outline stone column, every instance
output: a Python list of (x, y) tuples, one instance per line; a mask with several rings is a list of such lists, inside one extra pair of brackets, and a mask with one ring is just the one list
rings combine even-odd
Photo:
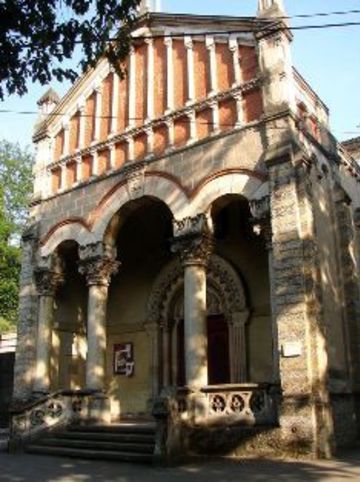
[(159, 328), (159, 324), (154, 322), (155, 323), (145, 323), (145, 330), (149, 337), (150, 345), (150, 362), (149, 373), (151, 382), (151, 386), (152, 398), (153, 400), (158, 396), (159, 392), (159, 341), (160, 335)]
[(255, 234), (260, 235), (264, 238), (266, 249), (268, 253), (268, 267), (269, 275), (270, 295), (271, 315), (272, 337), (273, 352), (272, 357), (272, 362), (273, 366), (272, 371), (272, 382), (278, 384), (280, 380), (279, 367), (279, 356), (278, 335), (276, 319), (276, 298), (274, 290), (274, 282), (275, 278), (273, 256), (273, 250), (272, 233), (270, 212), (269, 195), (262, 198), (251, 202), (250, 203), (250, 208), (253, 219), (253, 227)]
[(191, 36), (185, 36), (184, 41), (187, 52), (187, 79), (188, 87), (187, 91), (188, 93), (187, 104), (192, 104), (195, 100), (195, 89), (194, 66), (194, 60), (193, 41)]
[(111, 134), (115, 134), (117, 133), (118, 125), (118, 112), (119, 92), (119, 88), (120, 80), (118, 75), (115, 70), (116, 69), (112, 69), (112, 88), (111, 111), (111, 117), (110, 132)]
[(236, 36), (230, 36), (229, 41), (229, 48), (232, 53), (233, 57), (234, 80), (233, 87), (235, 87), (239, 86), (242, 82), (242, 74), (240, 66), (239, 57), (239, 49), (238, 40)]
[(215, 95), (217, 91), (217, 68), (216, 49), (216, 45), (215, 40), (213, 36), (206, 36), (206, 41), (205, 39), (206, 46), (209, 51), (210, 71), (210, 89), (209, 95)]
[(93, 141), (96, 142), (100, 140), (100, 133), (102, 117), (102, 85), (98, 85), (95, 89), (95, 94), (96, 98), (95, 103), (95, 111), (94, 113), (95, 117), (95, 121), (94, 136)]
[(152, 38), (146, 38), (145, 42), (147, 45), (147, 117), (146, 121), (149, 122), (154, 118), (154, 42)]
[(185, 363), (186, 383), (189, 388), (196, 390), (208, 384), (207, 334), (206, 283), (206, 268), (212, 249), (212, 238), (208, 219), (205, 214), (201, 214), (192, 218), (186, 218), (180, 221), (174, 221), (174, 239), (173, 250), (179, 252), (184, 268), (184, 328), (185, 350)]
[(76, 156), (76, 183), (78, 184), (82, 182), (82, 159), (81, 155), (77, 155), (79, 156)]
[(344, 347), (347, 356), (348, 372), (348, 378), (352, 386), (355, 393), (359, 393), (360, 389), (360, 315), (359, 292), (359, 281), (356, 263), (357, 254), (356, 249), (355, 228), (350, 201), (347, 195), (341, 186), (335, 185), (333, 192), (333, 196), (335, 215), (337, 248), (339, 255), (339, 275), (341, 287), (341, 300), (343, 309), (344, 327), (343, 325)]
[(163, 323), (161, 332), (162, 336), (162, 384), (164, 388), (168, 387), (170, 384), (170, 347), (171, 335), (170, 328), (167, 323)]
[(62, 154), (63, 156), (67, 156), (69, 155), (70, 147), (70, 122), (68, 118), (66, 118), (63, 123), (64, 135), (63, 150)]
[(247, 381), (247, 366), (245, 325), (249, 318), (249, 311), (244, 311), (242, 312), (233, 313), (229, 328), (230, 328), (229, 332), (230, 366), (230, 371), (231, 383), (245, 383)]
[(33, 260), (38, 244), (38, 224), (34, 223), (33, 225), (29, 225), (23, 233), (21, 247), (22, 246), (19, 300), (17, 332), (17, 348), (15, 356), (14, 375), (14, 388), (13, 397), (15, 401), (28, 400), (31, 396), (35, 374), (36, 360), (36, 325), (35, 321), (38, 317), (38, 298), (36, 289)]
[(80, 114), (79, 121), (79, 131), (78, 146), (76, 146), (80, 149), (83, 149), (85, 145), (85, 139), (86, 119), (86, 100), (84, 99), (80, 102), (79, 107), (79, 116)]
[(88, 343), (88, 347), (86, 365), (86, 388), (98, 392), (102, 392), (105, 388), (105, 368), (106, 346), (106, 316), (108, 292), (111, 276), (117, 272), (119, 266), (119, 262), (115, 261), (115, 253), (112, 248), (105, 246), (101, 243), (81, 247), (79, 270), (81, 274), (85, 275), (87, 284), (89, 288), (88, 301), (87, 337)]
[(50, 362), (52, 347), (52, 334), (54, 315), (54, 298), (57, 287), (63, 282), (63, 278), (62, 274), (46, 267), (39, 267), (35, 269), (35, 278), (37, 290), (39, 297), (39, 304), (36, 347), (36, 370), (33, 391), (40, 394), (48, 393), (50, 390)]
[(166, 56), (167, 60), (167, 103), (166, 112), (168, 113), (174, 110), (174, 77), (173, 54), (173, 42), (171, 37), (165, 37), (164, 42), (166, 46), (167, 54)]
[(333, 429), (327, 382), (328, 373), (327, 352), (323, 319), (321, 309), (321, 295), (316, 232), (313, 214), (313, 199), (307, 171), (301, 164), (301, 159), (296, 158), (296, 153), (290, 146), (287, 156), (282, 149), (279, 158), (269, 160), (270, 200), (273, 241), (273, 250), (272, 265), (274, 294), (276, 298), (275, 313), (279, 346), (281, 350), (280, 369), (282, 396), (279, 412), (282, 449), (292, 451), (297, 448), (304, 452), (322, 457), (329, 457), (333, 449)]
[[(135, 49), (132, 45), (130, 49), (129, 62), (129, 110), (128, 127), (130, 128), (135, 127), (136, 123), (136, 118), (135, 120), (136, 114), (136, 58)], [(134, 159), (133, 158), (129, 156), (130, 159)]]

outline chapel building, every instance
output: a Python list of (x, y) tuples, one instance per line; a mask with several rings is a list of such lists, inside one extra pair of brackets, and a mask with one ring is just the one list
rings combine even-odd
[(330, 133), (328, 108), (291, 62), (292, 35), (282, 0), (260, 0), (256, 17), (180, 15), (146, 11), (145, 4), (132, 35), (132, 48), (124, 64), (126, 75), (121, 79), (104, 58), (81, 77), (61, 100), (51, 89), (39, 101), (41, 115), (34, 136), (37, 152), (30, 226), (24, 234), (12, 428), (12, 441), (26, 440), (71, 424), (120, 427), (124, 422), (154, 423), (154, 454), (172, 457), (178, 454), (231, 453), (288, 454), (330, 457), (337, 448), (354, 442), (360, 427), (360, 308), (359, 304), (360, 220), (360, 167)]

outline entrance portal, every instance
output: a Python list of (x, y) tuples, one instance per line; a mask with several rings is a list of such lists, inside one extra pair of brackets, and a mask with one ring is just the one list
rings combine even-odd
[[(228, 325), (223, 315), (208, 316), (207, 321), (208, 359), (208, 381), (209, 385), (222, 384), (230, 383), (230, 370), (229, 347), (229, 334)], [(177, 377), (176, 382), (177, 386), (183, 386), (186, 384), (185, 373), (185, 359), (184, 336), (184, 321), (181, 319), (177, 325), (177, 341), (176, 345), (177, 351), (177, 355), (176, 359), (177, 365)]]

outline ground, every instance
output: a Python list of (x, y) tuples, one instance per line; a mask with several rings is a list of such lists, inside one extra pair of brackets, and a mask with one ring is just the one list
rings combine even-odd
[(360, 481), (360, 448), (354, 449), (335, 460), (329, 461), (296, 462), (292, 461), (267, 461), (258, 459), (237, 461), (229, 460), (216, 460), (204, 463), (197, 463), (175, 467), (153, 467), (120, 463), (78, 460), (27, 455), (9, 455), (5, 453), (0, 453), (0, 482), (14, 482), (32, 481), (41, 482), (90, 482), (94, 481), (109, 482), (154, 482), (160, 480), (166, 482), (188, 482), (192, 481), (201, 482), (228, 482), (236, 480), (262, 482), (302, 482), (306, 481), (315, 482)]

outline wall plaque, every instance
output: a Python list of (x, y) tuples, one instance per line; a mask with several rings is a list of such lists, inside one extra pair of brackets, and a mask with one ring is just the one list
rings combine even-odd
[(134, 358), (133, 343), (127, 342), (128, 343), (114, 344), (114, 354), (113, 358), (114, 374), (119, 375), (130, 377), (134, 374)]

